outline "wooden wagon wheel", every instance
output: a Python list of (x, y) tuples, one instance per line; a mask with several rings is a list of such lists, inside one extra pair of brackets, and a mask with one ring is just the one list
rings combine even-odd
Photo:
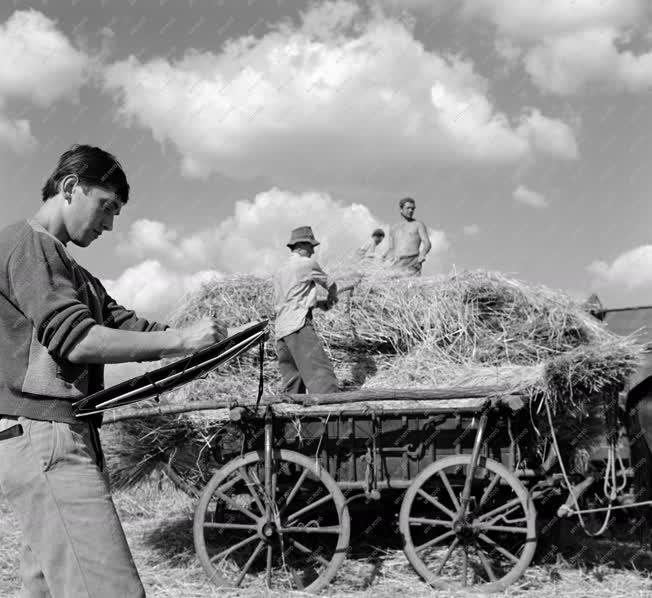
[(265, 492), (264, 475), (264, 452), (251, 452), (230, 462), (216, 472), (203, 491), (195, 512), (193, 533), (196, 551), (212, 582), (223, 588), (237, 588), (317, 591), (327, 585), (345, 558), (350, 536), (350, 516), (343, 494), (331, 476), (313, 460), (291, 450), (273, 450), (271, 497)]
[(411, 564), (426, 581), (437, 588), (456, 588), (476, 585), (473, 589), (488, 592), (502, 590), (519, 578), (531, 562), (536, 548), (536, 511), (527, 490), (517, 478), (498, 462), (481, 457), (472, 480), (470, 501), (465, 509), (460, 499), (471, 460), (471, 455), (454, 455), (439, 459), (421, 472), (407, 490), (400, 510), (399, 525), (404, 542), (404, 551)]

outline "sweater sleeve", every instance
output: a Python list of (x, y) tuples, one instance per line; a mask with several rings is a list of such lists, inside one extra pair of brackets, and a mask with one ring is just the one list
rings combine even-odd
[(138, 317), (135, 312), (120, 305), (106, 291), (99, 281), (96, 282), (104, 292), (103, 317), (105, 326), (111, 328), (141, 332), (160, 331), (166, 330), (170, 326), (156, 322), (153, 322), (143, 318)]
[(23, 237), (12, 253), (7, 263), (9, 286), (15, 304), (32, 323), (36, 333), (37, 340), (56, 358), (64, 358), (90, 328), (96, 324), (88, 307), (79, 299), (71, 264), (64, 250), (55, 240), (44, 234), (34, 234)]

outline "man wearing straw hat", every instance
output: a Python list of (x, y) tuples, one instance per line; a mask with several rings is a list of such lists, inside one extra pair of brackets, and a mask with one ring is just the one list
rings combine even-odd
[(408, 276), (420, 276), (423, 263), (431, 248), (431, 242), (425, 224), (414, 218), (415, 200), (410, 197), (405, 197), (398, 202), (402, 221), (391, 227), (388, 239), (388, 247), (384, 255), (389, 257), (392, 269), (396, 270)]
[[(292, 230), (290, 240), (287, 245), (291, 252), (287, 261), (275, 274), (273, 279), (276, 314), (275, 330), (276, 334), (276, 350), (284, 391), (290, 393), (330, 393), (339, 391), (339, 386), (331, 363), (313, 326), (312, 311), (317, 306), (328, 310), (337, 300), (337, 286), (322, 269), (313, 256), (315, 247), (319, 245), (310, 226), (302, 226)], [(327, 300), (321, 302), (317, 302), (317, 284), (328, 290)]]
[(111, 496), (103, 461), (96, 421), (75, 419), (72, 403), (103, 388), (103, 364), (153, 360), (192, 353), (226, 337), (226, 327), (209, 318), (186, 328), (173, 330), (164, 325), (142, 319), (110, 297), (99, 280), (78, 264), (69, 252), (68, 243), (85, 248), (113, 228), (113, 222), (127, 202), (130, 188), (125, 174), (115, 157), (98, 147), (78, 145), (63, 153), (42, 190), (43, 204), (33, 217), (0, 229), (0, 338), (4, 339), (0, 349), (0, 489), (16, 514), (23, 536), (21, 572), (23, 587), (21, 596), (76, 598), (142, 598), (145, 594)]

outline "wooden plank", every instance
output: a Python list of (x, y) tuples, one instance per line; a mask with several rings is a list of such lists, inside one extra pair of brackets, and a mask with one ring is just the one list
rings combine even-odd
[[(445, 387), (429, 389), (387, 389), (381, 388), (363, 389), (327, 394), (291, 394), (265, 395), (261, 398), (260, 406), (275, 405), (283, 403), (301, 405), (306, 407), (336, 404), (341, 405), (349, 403), (366, 403), (380, 401), (396, 401), (417, 402), (425, 400), (434, 401), (443, 401), (442, 407), (445, 407), (445, 401), (457, 399), (486, 398), (493, 398), (509, 405), (514, 409), (522, 407), (522, 396), (509, 393), (504, 387)], [(220, 399), (216, 400), (193, 401), (179, 405), (167, 405), (138, 409), (134, 409), (116, 414), (112, 412), (105, 412), (104, 419), (107, 423), (129, 419), (135, 416), (147, 417), (158, 414), (167, 415), (214, 409), (230, 408), (234, 405), (251, 408), (256, 405), (256, 399), (248, 399), (233, 401)]]
[[(403, 414), (421, 413), (425, 414), (457, 412), (478, 412), (489, 401), (495, 404), (505, 405), (514, 410), (519, 409), (524, 405), (524, 398), (515, 394), (489, 399), (485, 397), (467, 397), (451, 399), (407, 399), (391, 400), (381, 398), (374, 400), (367, 399), (354, 402), (337, 403), (331, 402), (305, 405), (294, 403), (284, 403), (273, 401), (274, 413), (277, 417), (290, 416), (320, 417), (328, 415), (349, 416), (356, 415), (365, 416), (373, 412)], [(228, 401), (221, 400), (217, 401), (207, 400), (139, 409), (130, 409), (117, 412), (113, 411), (104, 413), (104, 425), (131, 419), (161, 415), (172, 415), (193, 412), (213, 410), (223, 412), (215, 417), (220, 420), (229, 419), (229, 413), (238, 417), (238, 412), (243, 413), (255, 406), (255, 401), (240, 401), (237, 407), (232, 408)], [(270, 403), (262, 401), (257, 415), (262, 416), (264, 407)], [(345, 393), (337, 393), (330, 398), (338, 397)]]
[(340, 404), (354, 402), (393, 400), (407, 401), (414, 400), (442, 400), (462, 398), (481, 398), (496, 397), (511, 394), (505, 387), (482, 387), (447, 387), (428, 389), (387, 389), (383, 388), (361, 389), (336, 393), (322, 394), (285, 394), (263, 397), (267, 404), (280, 402), (285, 403), (299, 403), (306, 406), (318, 404), (322, 405), (335, 403)]

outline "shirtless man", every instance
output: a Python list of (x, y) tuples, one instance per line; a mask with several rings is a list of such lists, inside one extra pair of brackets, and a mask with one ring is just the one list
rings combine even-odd
[(388, 239), (388, 248), (385, 255), (388, 256), (392, 268), (411, 276), (420, 276), (423, 262), (431, 248), (431, 244), (426, 227), (422, 222), (414, 219), (415, 201), (411, 198), (407, 197), (400, 200), (399, 205), (402, 221), (391, 227)]

